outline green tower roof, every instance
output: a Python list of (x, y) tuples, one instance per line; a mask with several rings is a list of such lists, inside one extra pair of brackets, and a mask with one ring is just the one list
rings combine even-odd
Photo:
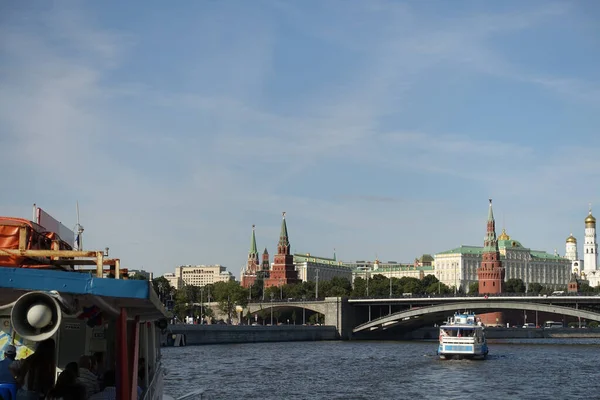
[(492, 207), (492, 199), (489, 199), (489, 206), (488, 217), (488, 221), (493, 221), (494, 219)]
[(280, 237), (279, 243), (280, 245), (289, 246), (289, 241), (285, 216), (285, 212), (282, 213), (283, 216), (281, 228)]
[(255, 225), (252, 225), (252, 234), (251, 241), (250, 252), (249, 253), (254, 255), (255, 254), (257, 255), (258, 253), (256, 244), (255, 231)]

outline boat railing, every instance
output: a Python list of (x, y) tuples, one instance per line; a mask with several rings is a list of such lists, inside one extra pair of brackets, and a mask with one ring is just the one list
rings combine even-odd
[(142, 400), (161, 400), (163, 396), (163, 379), (165, 374), (165, 370), (161, 362), (157, 362), (155, 372), (153, 375), (151, 380), (142, 397)]
[(205, 389), (198, 389), (182, 396), (177, 398), (176, 400), (183, 400), (202, 399), (207, 399), (206, 394), (207, 396)]

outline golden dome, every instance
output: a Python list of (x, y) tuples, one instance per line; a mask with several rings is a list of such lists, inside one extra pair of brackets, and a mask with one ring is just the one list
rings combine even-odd
[(589, 214), (586, 218), (585, 221), (586, 224), (591, 223), (596, 223), (596, 221), (595, 217), (591, 214), (591, 210)]
[(498, 240), (510, 240), (510, 236), (506, 234), (505, 229), (503, 229), (502, 232), (498, 238)]
[(572, 235), (572, 232), (569, 237), (566, 239), (566, 243), (577, 243), (577, 242), (576, 238)]

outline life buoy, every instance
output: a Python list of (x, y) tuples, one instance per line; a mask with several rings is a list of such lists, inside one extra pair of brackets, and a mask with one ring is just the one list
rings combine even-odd
[(484, 299), (488, 299), (488, 295), (486, 295), (485, 294)]

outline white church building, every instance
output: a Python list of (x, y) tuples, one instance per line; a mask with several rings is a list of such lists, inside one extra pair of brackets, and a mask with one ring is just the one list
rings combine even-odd
[(577, 239), (571, 234), (566, 241), (566, 249), (565, 258), (571, 259), (571, 272), (581, 279), (588, 281), (590, 286), (595, 287), (600, 284), (600, 272), (598, 269), (598, 247), (596, 231), (596, 220), (592, 213), (591, 206), (589, 212), (585, 220), (585, 231), (583, 251), (584, 251), (583, 260), (579, 260), (577, 249)]

